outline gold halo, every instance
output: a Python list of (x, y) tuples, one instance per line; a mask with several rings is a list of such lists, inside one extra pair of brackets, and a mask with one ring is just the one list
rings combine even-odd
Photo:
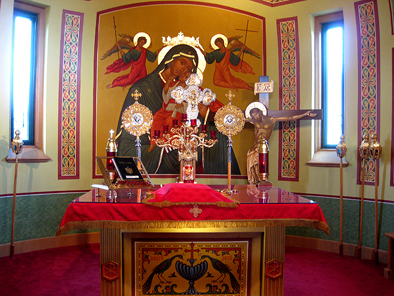
[(248, 105), (245, 111), (245, 116), (248, 120), (249, 119), (251, 118), (250, 113), (251, 110), (255, 108), (256, 108), (262, 111), (263, 115), (266, 116), (267, 114), (267, 109), (265, 105), (263, 103), (259, 102), (252, 102), (252, 103)]
[[(184, 43), (194, 48), (196, 51), (198, 56), (198, 60), (197, 73), (201, 80), (203, 79), (203, 73), (205, 70), (206, 66), (206, 62), (205, 57), (201, 51), (197, 48), (188, 44)], [(166, 46), (160, 51), (157, 58), (158, 59), (158, 63), (159, 65), (167, 53), (173, 46)]]
[(216, 39), (220, 38), (223, 39), (224, 43), (224, 47), (227, 47), (228, 43), (228, 38), (222, 34), (218, 34), (214, 35), (211, 39), (211, 46), (214, 50), (218, 49), (218, 47), (215, 43)]
[(143, 47), (147, 49), (151, 44), (151, 39), (149, 35), (147, 33), (143, 32), (140, 32), (134, 35), (133, 39), (134, 46), (137, 46), (139, 37), (145, 37), (147, 41), (144, 45)]

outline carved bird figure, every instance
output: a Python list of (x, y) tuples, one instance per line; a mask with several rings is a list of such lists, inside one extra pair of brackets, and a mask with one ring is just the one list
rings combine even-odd
[[(130, 50), (133, 46), (134, 48), (133, 37), (133, 36), (126, 34), (119, 34), (120, 38), (121, 36), (122, 38), (116, 42), (120, 45), (120, 47), (123, 49)], [(112, 48), (106, 51), (103, 55), (101, 59), (102, 60), (108, 57), (113, 54), (118, 52), (119, 50), (116, 44), (114, 44)]]
[[(243, 42), (239, 40), (239, 39), (244, 36), (240, 35), (237, 35), (228, 38), (228, 43), (227, 48), (234, 52), (240, 51), (244, 44)], [(247, 54), (249, 54), (256, 57), (257, 58), (261, 59), (261, 57), (259, 53), (251, 49), (246, 46), (243, 52)]]
[(176, 255), (172, 257), (163, 261), (155, 267), (150, 275), (143, 285), (143, 293), (145, 294), (149, 292), (152, 282), (154, 276), (157, 275), (161, 283), (162, 281), (163, 283), (162, 279), (165, 281), (163, 282), (167, 282), (163, 277), (160, 280), (160, 275), (164, 274), (162, 273), (169, 269), (171, 265), (173, 260), (178, 257), (182, 259), (182, 256), (180, 255)]
[(240, 291), (240, 285), (233, 274), (228, 266), (219, 260), (216, 259), (206, 255), (204, 255), (200, 258), (202, 259), (207, 258), (211, 261), (213, 268), (221, 273), (221, 275), (216, 281), (216, 282), (223, 276), (222, 282), (225, 278), (228, 273), (230, 277), (230, 279), (231, 285), (233, 290), (237, 293), (241, 292)]

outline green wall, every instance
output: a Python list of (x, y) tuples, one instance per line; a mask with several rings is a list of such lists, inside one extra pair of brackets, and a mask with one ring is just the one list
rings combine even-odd
[[(19, 241), (54, 236), (59, 226), (67, 207), (71, 201), (79, 197), (82, 193), (66, 193), (62, 194), (56, 194), (34, 195), (23, 196), (23, 195), (16, 196), (15, 219), (15, 233), (14, 240)], [(5, 244), (11, 242), (12, 208), (13, 196), (8, 196), (0, 198), (0, 229), (0, 244)]]
[[(305, 196), (305, 197), (318, 203), (321, 208), (330, 228), (330, 236), (323, 232), (312, 228), (298, 227), (286, 227), (286, 234), (291, 235), (309, 237), (335, 241), (339, 241), (340, 237), (340, 199), (327, 197)], [(359, 233), (360, 201), (352, 199), (344, 199), (343, 204), (343, 242), (351, 244), (358, 245), (359, 241)], [(393, 231), (394, 219), (394, 204), (386, 203), (378, 203), (379, 216), (378, 232), (379, 234), (379, 249), (388, 251), (388, 240), (384, 233)], [(364, 206), (363, 223), (362, 246), (375, 248), (375, 203), (371, 201), (365, 201)]]

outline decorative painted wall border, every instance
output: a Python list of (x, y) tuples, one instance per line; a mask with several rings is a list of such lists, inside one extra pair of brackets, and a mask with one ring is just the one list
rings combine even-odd
[(307, 1), (305, 0), (251, 0), (251, 1), (259, 3), (272, 7), (284, 5), (290, 4), (303, 1)]
[[(295, 18), (277, 19), (277, 28), (279, 56), (279, 110), (294, 110), (298, 109), (300, 104), (299, 91), (300, 80), (299, 51), (298, 20)], [(299, 181), (299, 121), (292, 121), (290, 122), (280, 122), (279, 143), (278, 180), (287, 181)]]
[(80, 123), (79, 119), (80, 115), (80, 73), (81, 69), (80, 64), (81, 58), (82, 38), (84, 14), (71, 11), (63, 10), (62, 22), (60, 60), (59, 87), (59, 93), (58, 156), (58, 179), (79, 179), (79, 137)]
[[(376, 132), (379, 136), (380, 128), (380, 50), (379, 46), (380, 42), (377, 0), (364, 0), (355, 3), (355, 9), (357, 26), (358, 58), (358, 95), (359, 99), (358, 106), (358, 143), (362, 142), (362, 136), (366, 131), (371, 136)], [(378, 178), (378, 168), (375, 167), (375, 161), (370, 158), (367, 162), (366, 167), (365, 184), (371, 185), (375, 185), (375, 178)], [(361, 184), (361, 175), (362, 161), (358, 155), (357, 167), (358, 169), (357, 184)]]

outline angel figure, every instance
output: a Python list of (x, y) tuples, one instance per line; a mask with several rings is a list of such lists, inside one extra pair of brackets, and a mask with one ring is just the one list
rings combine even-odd
[[(211, 47), (215, 50), (210, 53), (205, 52), (202, 48), (199, 47), (200, 51), (204, 54), (207, 64), (211, 64), (216, 61), (213, 80), (214, 84), (221, 87), (233, 89), (237, 91), (239, 89), (244, 89), (253, 90), (253, 86), (249, 86), (246, 82), (239, 78), (233, 76), (229, 68), (237, 72), (255, 75), (251, 66), (240, 58), (241, 54), (246, 53), (250, 54), (258, 58), (261, 58), (259, 54), (248, 48), (239, 39), (243, 36), (235, 36), (228, 39), (223, 34), (217, 34), (211, 38)], [(238, 51), (238, 54), (233, 53)]]
[[(126, 70), (131, 67), (130, 73), (115, 78), (111, 84), (107, 85), (107, 88), (111, 88), (119, 86), (124, 88), (133, 84), (147, 75), (146, 64), (146, 60), (153, 62), (156, 60), (157, 56), (161, 49), (157, 50), (155, 53), (147, 49), (151, 45), (151, 40), (148, 34), (141, 32), (135, 35), (134, 38), (129, 35), (119, 35), (123, 37), (113, 47), (104, 54), (103, 59), (119, 51), (122, 57), (107, 67), (105, 74), (112, 73), (117, 73)], [(122, 49), (127, 49), (129, 50), (126, 54)]]

